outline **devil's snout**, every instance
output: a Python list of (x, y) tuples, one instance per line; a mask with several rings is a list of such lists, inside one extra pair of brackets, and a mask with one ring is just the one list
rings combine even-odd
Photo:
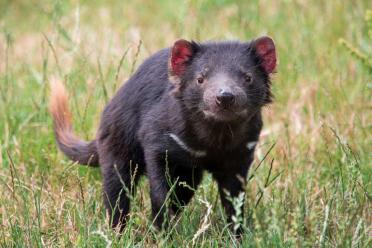
[(220, 89), (216, 96), (216, 102), (219, 107), (227, 108), (233, 105), (234, 101), (235, 101), (235, 97), (233, 93), (229, 90), (224, 89)]

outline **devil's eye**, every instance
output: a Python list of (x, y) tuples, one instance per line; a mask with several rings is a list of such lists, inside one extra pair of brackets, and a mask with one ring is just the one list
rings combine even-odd
[(252, 81), (252, 75), (250, 73), (246, 73), (245, 76), (245, 80), (247, 83), (251, 83)]
[(197, 82), (198, 84), (202, 84), (204, 82), (204, 78), (200, 76), (200, 77), (197, 78)]

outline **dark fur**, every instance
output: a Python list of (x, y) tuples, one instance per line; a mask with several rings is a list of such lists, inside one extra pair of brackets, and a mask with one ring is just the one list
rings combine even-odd
[[(161, 50), (146, 60), (137, 71), (120, 89), (104, 110), (96, 139), (89, 143), (83, 143), (70, 134), (71, 125), (60, 112), (67, 113), (67, 107), (61, 107), (66, 99), (58, 96), (59, 92), (54, 93), (55, 102), (51, 105), (59, 147), (72, 160), (85, 164), (99, 164), (103, 175), (103, 187), (105, 204), (112, 218), (112, 226), (123, 228), (129, 209), (129, 199), (122, 183), (130, 190), (132, 181), (137, 182), (141, 175), (146, 174), (149, 179), (153, 217), (157, 216), (155, 222), (160, 227), (163, 223), (165, 214), (175, 214), (181, 205), (187, 205), (195, 191), (178, 184), (184, 182), (195, 189), (201, 181), (204, 169), (209, 171), (218, 183), (221, 199), (229, 221), (234, 213), (233, 205), (226, 198), (225, 189), (234, 197), (244, 190), (244, 185), (248, 170), (253, 159), (254, 149), (247, 149), (247, 142), (257, 141), (262, 127), (261, 108), (271, 101), (269, 73), (261, 65), (263, 61), (255, 49), (255, 41), (247, 43), (231, 42), (197, 44), (189, 43), (192, 55), (179, 70), (173, 70), (170, 55), (171, 48)], [(213, 82), (208, 82), (203, 85), (196, 84), (196, 78), (201, 74), (207, 80), (224, 73), (226, 83), (232, 82), (237, 88), (236, 99), (236, 108), (245, 109), (247, 114), (224, 119), (226, 110), (218, 117), (206, 117), (201, 109), (205, 105), (213, 111), (220, 111), (215, 103)], [(175, 134), (191, 148), (207, 151), (207, 156), (201, 158), (193, 157), (170, 138), (169, 133)], [(170, 187), (166, 177), (166, 165), (167, 163), (171, 182), (177, 182), (171, 199), (169, 208), (167, 212), (164, 203)], [(245, 72), (253, 76), (253, 82), (249, 84), (244, 82)], [(207, 76), (203, 70), (207, 65), (208, 69)]]

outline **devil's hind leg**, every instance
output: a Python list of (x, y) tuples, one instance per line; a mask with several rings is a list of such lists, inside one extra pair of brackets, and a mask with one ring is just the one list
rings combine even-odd
[(137, 164), (127, 156), (123, 156), (124, 153), (119, 156), (115, 156), (112, 152), (106, 151), (100, 160), (103, 179), (103, 196), (105, 205), (110, 217), (110, 223), (113, 228), (117, 228), (121, 232), (125, 226), (130, 207), (130, 195), (132, 194), (139, 177), (142, 173)]

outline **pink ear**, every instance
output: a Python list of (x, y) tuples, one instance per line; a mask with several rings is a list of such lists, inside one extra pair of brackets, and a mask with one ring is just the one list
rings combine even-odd
[(257, 55), (262, 59), (262, 61), (261, 65), (265, 70), (268, 74), (273, 72), (275, 70), (276, 66), (276, 55), (275, 46), (273, 41), (270, 37), (264, 36), (263, 36), (254, 41), (254, 45), (256, 50)]
[(170, 60), (172, 72), (176, 75), (179, 76), (185, 71), (187, 64), (190, 61), (193, 54), (193, 48), (191, 43), (185, 40), (182, 39), (175, 42), (171, 52), (171, 56)]

